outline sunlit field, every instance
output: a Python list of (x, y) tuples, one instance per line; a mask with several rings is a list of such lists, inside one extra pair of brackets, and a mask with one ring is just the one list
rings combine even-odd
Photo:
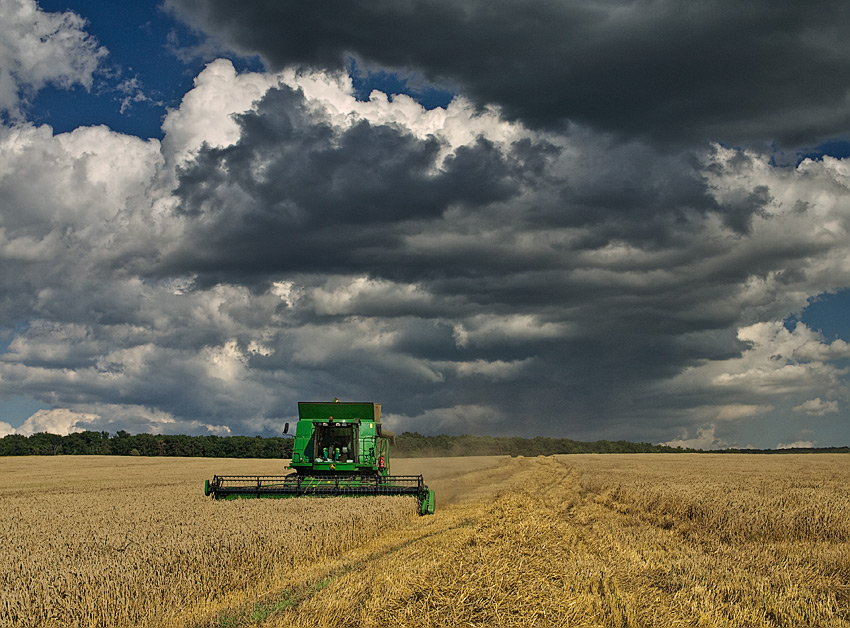
[(393, 473), (422, 473), (437, 493), (437, 514), (420, 518), (410, 497), (213, 501), (202, 496), (203, 480), (217, 473), (282, 473), (282, 461), (160, 458), (54, 457), (0, 459), (0, 543), (0, 626), (524, 626), (850, 626), (850, 472), (847, 455), (635, 455), (508, 457), (393, 460)]

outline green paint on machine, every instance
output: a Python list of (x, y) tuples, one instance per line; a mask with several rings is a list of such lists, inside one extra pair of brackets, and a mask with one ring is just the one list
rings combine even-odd
[(292, 458), (289, 467), (294, 472), (279, 476), (216, 476), (205, 482), (204, 493), (216, 499), (346, 496), (393, 495), (411, 495), (419, 501), (420, 514), (433, 514), (435, 509), (435, 494), (425, 484), (421, 475), (392, 475), (390, 471), (390, 444), (392, 439), (381, 432), (381, 404), (368, 402), (335, 402), (302, 402), (298, 404), (299, 418), (296, 428)]

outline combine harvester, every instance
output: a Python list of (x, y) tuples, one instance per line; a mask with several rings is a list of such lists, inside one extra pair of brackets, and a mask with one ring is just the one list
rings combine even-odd
[(390, 474), (390, 439), (381, 435), (381, 403), (328, 402), (298, 402), (299, 419), (296, 428), (292, 458), (289, 468), (295, 472), (279, 476), (216, 476), (205, 482), (205, 495), (218, 499), (351, 496), (406, 495), (415, 497), (419, 504), (420, 514), (433, 514), (435, 507), (434, 491), (425, 486), (421, 475), (406, 476)]

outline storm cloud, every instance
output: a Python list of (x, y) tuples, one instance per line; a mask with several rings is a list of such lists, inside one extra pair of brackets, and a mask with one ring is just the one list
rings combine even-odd
[(481, 0), (459, 3), (448, 0), (314, 3), (264, 1), (243, 5), (220, 0), (169, 0), (166, 4), (188, 21), (244, 54), (259, 54), (274, 69), (295, 65), (334, 70), (343, 66), (346, 56), (354, 56), (364, 64), (416, 73), (432, 83), (456, 89), (479, 105), (497, 104), (508, 117), (538, 128), (574, 122), (619, 135), (668, 142), (719, 141), (729, 143), (777, 141), (794, 147), (845, 134), (848, 126), (846, 74), (850, 68), (849, 7), (838, 0), (808, 5), (792, 2), (680, 2), (673, 0), (588, 2)]
[[(235, 8), (226, 3), (171, 0), (173, 11), (242, 54), (260, 53), (268, 68), (239, 74), (229, 59), (213, 59), (162, 122), (163, 139), (144, 140), (95, 126), (62, 133), (21, 121), (0, 126), (0, 396), (25, 396), (44, 406), (18, 427), (0, 421), (0, 432), (95, 429), (186, 433), (278, 434), (299, 400), (339, 398), (383, 401), (388, 427), (400, 431), (536, 435), (641, 440), (711, 447), (810, 442), (840, 444), (848, 399), (847, 344), (794, 321), (814, 296), (850, 285), (848, 236), (850, 165), (829, 155), (779, 166), (769, 141), (808, 146), (844, 132), (846, 40), (837, 41), (844, 8), (691, 3), (398, 3), (318, 5), (261, 2)], [(426, 109), (410, 96), (373, 91), (364, 101), (344, 69), (350, 55), (362, 66), (400, 69), (456, 90), (446, 107)], [(85, 53), (96, 66), (97, 47)]]

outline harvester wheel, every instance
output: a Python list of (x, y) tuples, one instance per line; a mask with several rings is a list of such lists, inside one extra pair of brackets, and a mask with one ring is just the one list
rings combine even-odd
[(434, 491), (429, 489), (425, 498), (422, 502), (420, 514), (424, 515), (429, 514), (434, 514), (436, 504), (436, 500)]

